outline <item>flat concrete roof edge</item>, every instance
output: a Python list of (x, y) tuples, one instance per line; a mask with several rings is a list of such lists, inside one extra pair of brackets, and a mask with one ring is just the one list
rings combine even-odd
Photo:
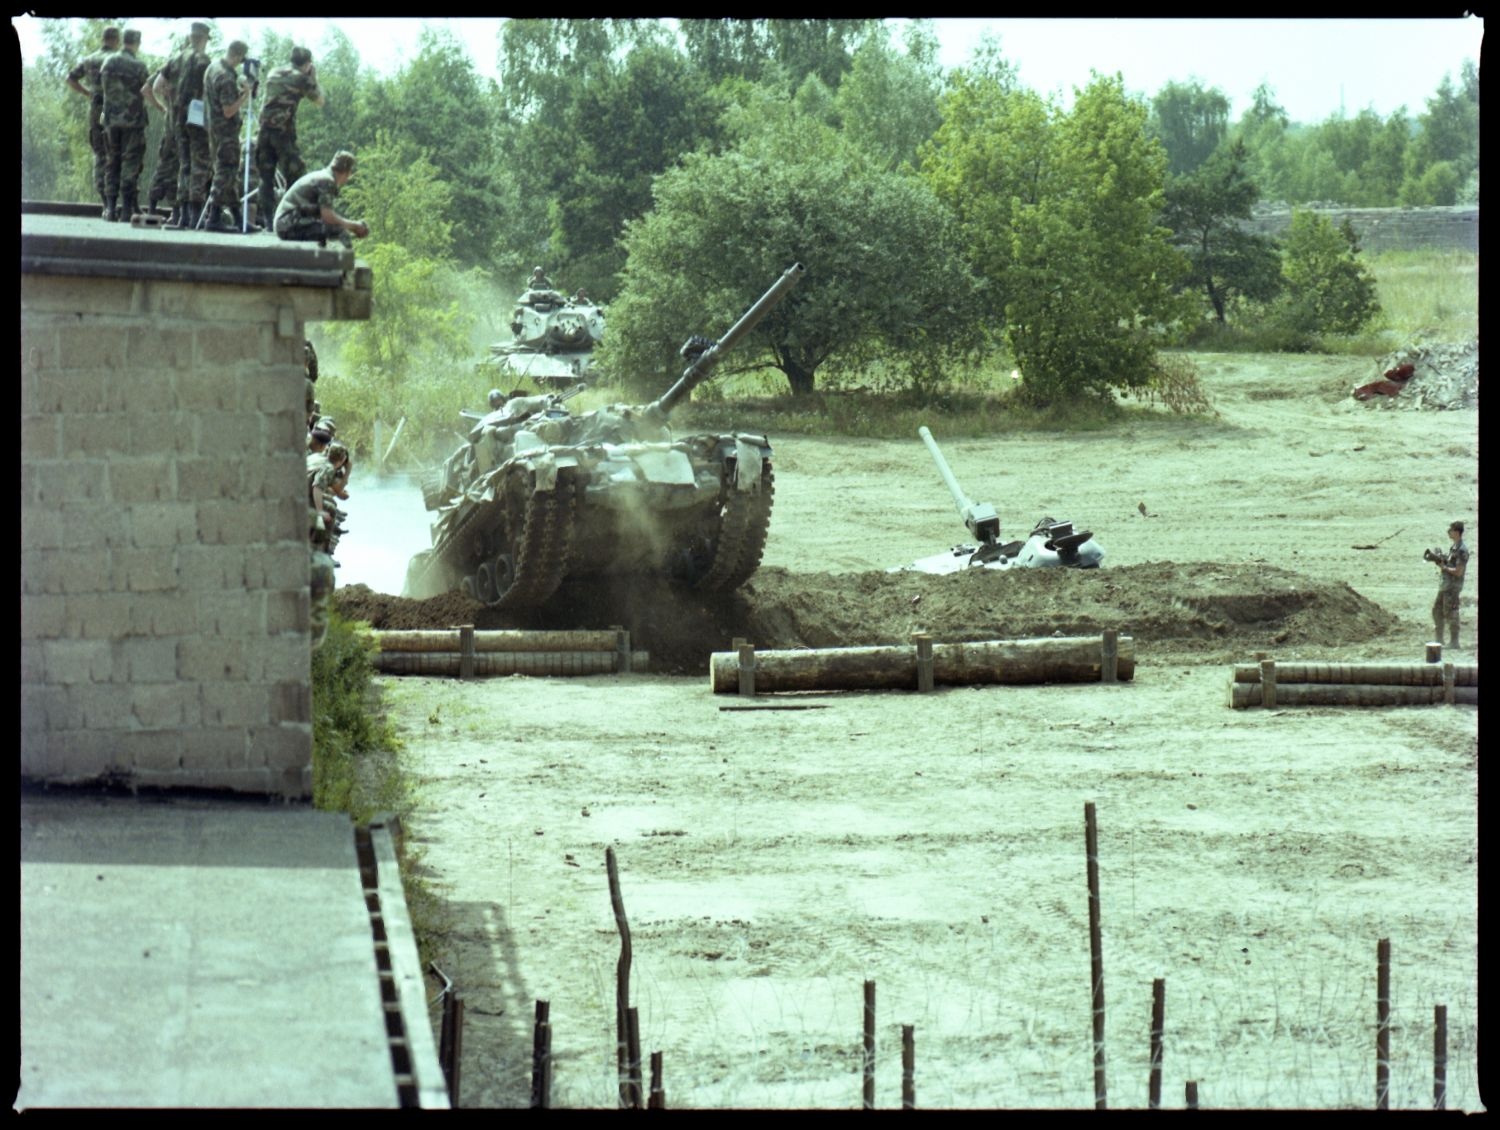
[(29, 255), (22, 252), (21, 273), (28, 274), (81, 277), (97, 277), (164, 281), (207, 282), (233, 285), (296, 286), (320, 288), (337, 288), (343, 284), (345, 273), (341, 270), (298, 270), (281, 267), (265, 267), (221, 266), (81, 258), (68, 256)]

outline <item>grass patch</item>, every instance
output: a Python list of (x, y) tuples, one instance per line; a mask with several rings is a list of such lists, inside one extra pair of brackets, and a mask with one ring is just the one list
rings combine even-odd
[[(326, 640), (312, 655), (311, 674), (313, 717), (313, 804), (319, 810), (345, 812), (361, 827), (386, 813), (404, 820), (413, 806), (413, 786), (402, 770), (399, 754), (402, 745), (384, 711), (373, 678), (373, 641), (364, 628), (331, 610)], [(431, 961), (449, 926), (442, 896), (422, 877), (421, 852), (397, 837), (398, 857), (406, 899), (423, 969)]]

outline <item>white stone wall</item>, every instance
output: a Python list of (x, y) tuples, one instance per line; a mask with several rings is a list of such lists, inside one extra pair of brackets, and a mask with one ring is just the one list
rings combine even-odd
[(310, 794), (309, 619), (303, 349), (305, 322), (335, 316), (332, 292), (300, 288), (21, 275), (21, 772), (23, 779), (229, 788), (301, 797)]

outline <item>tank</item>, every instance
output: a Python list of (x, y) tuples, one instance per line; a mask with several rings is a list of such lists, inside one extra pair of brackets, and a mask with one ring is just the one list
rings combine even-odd
[(1000, 518), (993, 505), (972, 501), (962, 489), (928, 428), (922, 425), (919, 435), (927, 447), (966, 527), (977, 544), (957, 544), (948, 551), (925, 558), (891, 571), (911, 570), (932, 573), (949, 573), (972, 567), (998, 569), (1051, 567), (1098, 568), (1105, 552), (1089, 530), (1077, 530), (1071, 521), (1042, 516), (1024, 539), (1002, 541)]
[(410, 560), (403, 595), (419, 599), (458, 589), (487, 605), (511, 610), (543, 603), (566, 578), (632, 573), (657, 575), (702, 592), (726, 592), (744, 583), (758, 568), (768, 536), (774, 493), (772, 452), (766, 435), (753, 433), (674, 435), (668, 421), (673, 409), (712, 374), (719, 361), (775, 307), (803, 276), (803, 265), (795, 264), (717, 341), (694, 336), (681, 348), (688, 367), (660, 397), (645, 405), (615, 404), (575, 416), (566, 405), (574, 391), (512, 397), (487, 414), (464, 412), (471, 425), (467, 440), (423, 484), (424, 504), (435, 513), (431, 547)]
[(590, 377), (593, 370), (593, 351), (602, 339), (604, 330), (604, 309), (586, 300), (581, 291), (571, 299), (551, 287), (533, 286), (519, 296), (509, 324), (514, 340), (492, 345), (490, 363), (510, 378), (528, 379), (541, 389), (563, 389)]

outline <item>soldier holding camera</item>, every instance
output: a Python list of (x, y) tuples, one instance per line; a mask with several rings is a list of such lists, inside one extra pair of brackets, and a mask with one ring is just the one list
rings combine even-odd
[(238, 40), (229, 44), (225, 56), (209, 65), (204, 74), (204, 89), (210, 145), (213, 154), (214, 168), (203, 226), (205, 230), (223, 230), (221, 208), (227, 205), (231, 210), (238, 228), (240, 192), (239, 164), (242, 123), (241, 108), (252, 96), (255, 86), (255, 76), (240, 73), (241, 64), (247, 61), (248, 45)]
[(1429, 549), (1424, 552), (1424, 559), (1437, 565), (1440, 575), (1439, 591), (1432, 610), (1436, 639), (1439, 643), (1443, 642), (1445, 621), (1449, 630), (1449, 647), (1457, 649), (1460, 645), (1459, 601), (1470, 552), (1463, 540), (1464, 526), (1463, 521), (1453, 521), (1448, 530), (1451, 546), (1447, 551), (1440, 549)]
[(277, 68), (268, 75), (256, 147), (256, 163), (259, 180), (259, 210), (269, 227), (279, 201), (275, 188), (275, 174), (279, 168), (288, 187), (305, 175), (307, 170), (298, 148), (296, 118), (299, 103), (305, 98), (320, 107), (324, 105), (324, 95), (318, 83), (311, 53), (307, 48), (298, 46), (292, 50), (289, 64)]

